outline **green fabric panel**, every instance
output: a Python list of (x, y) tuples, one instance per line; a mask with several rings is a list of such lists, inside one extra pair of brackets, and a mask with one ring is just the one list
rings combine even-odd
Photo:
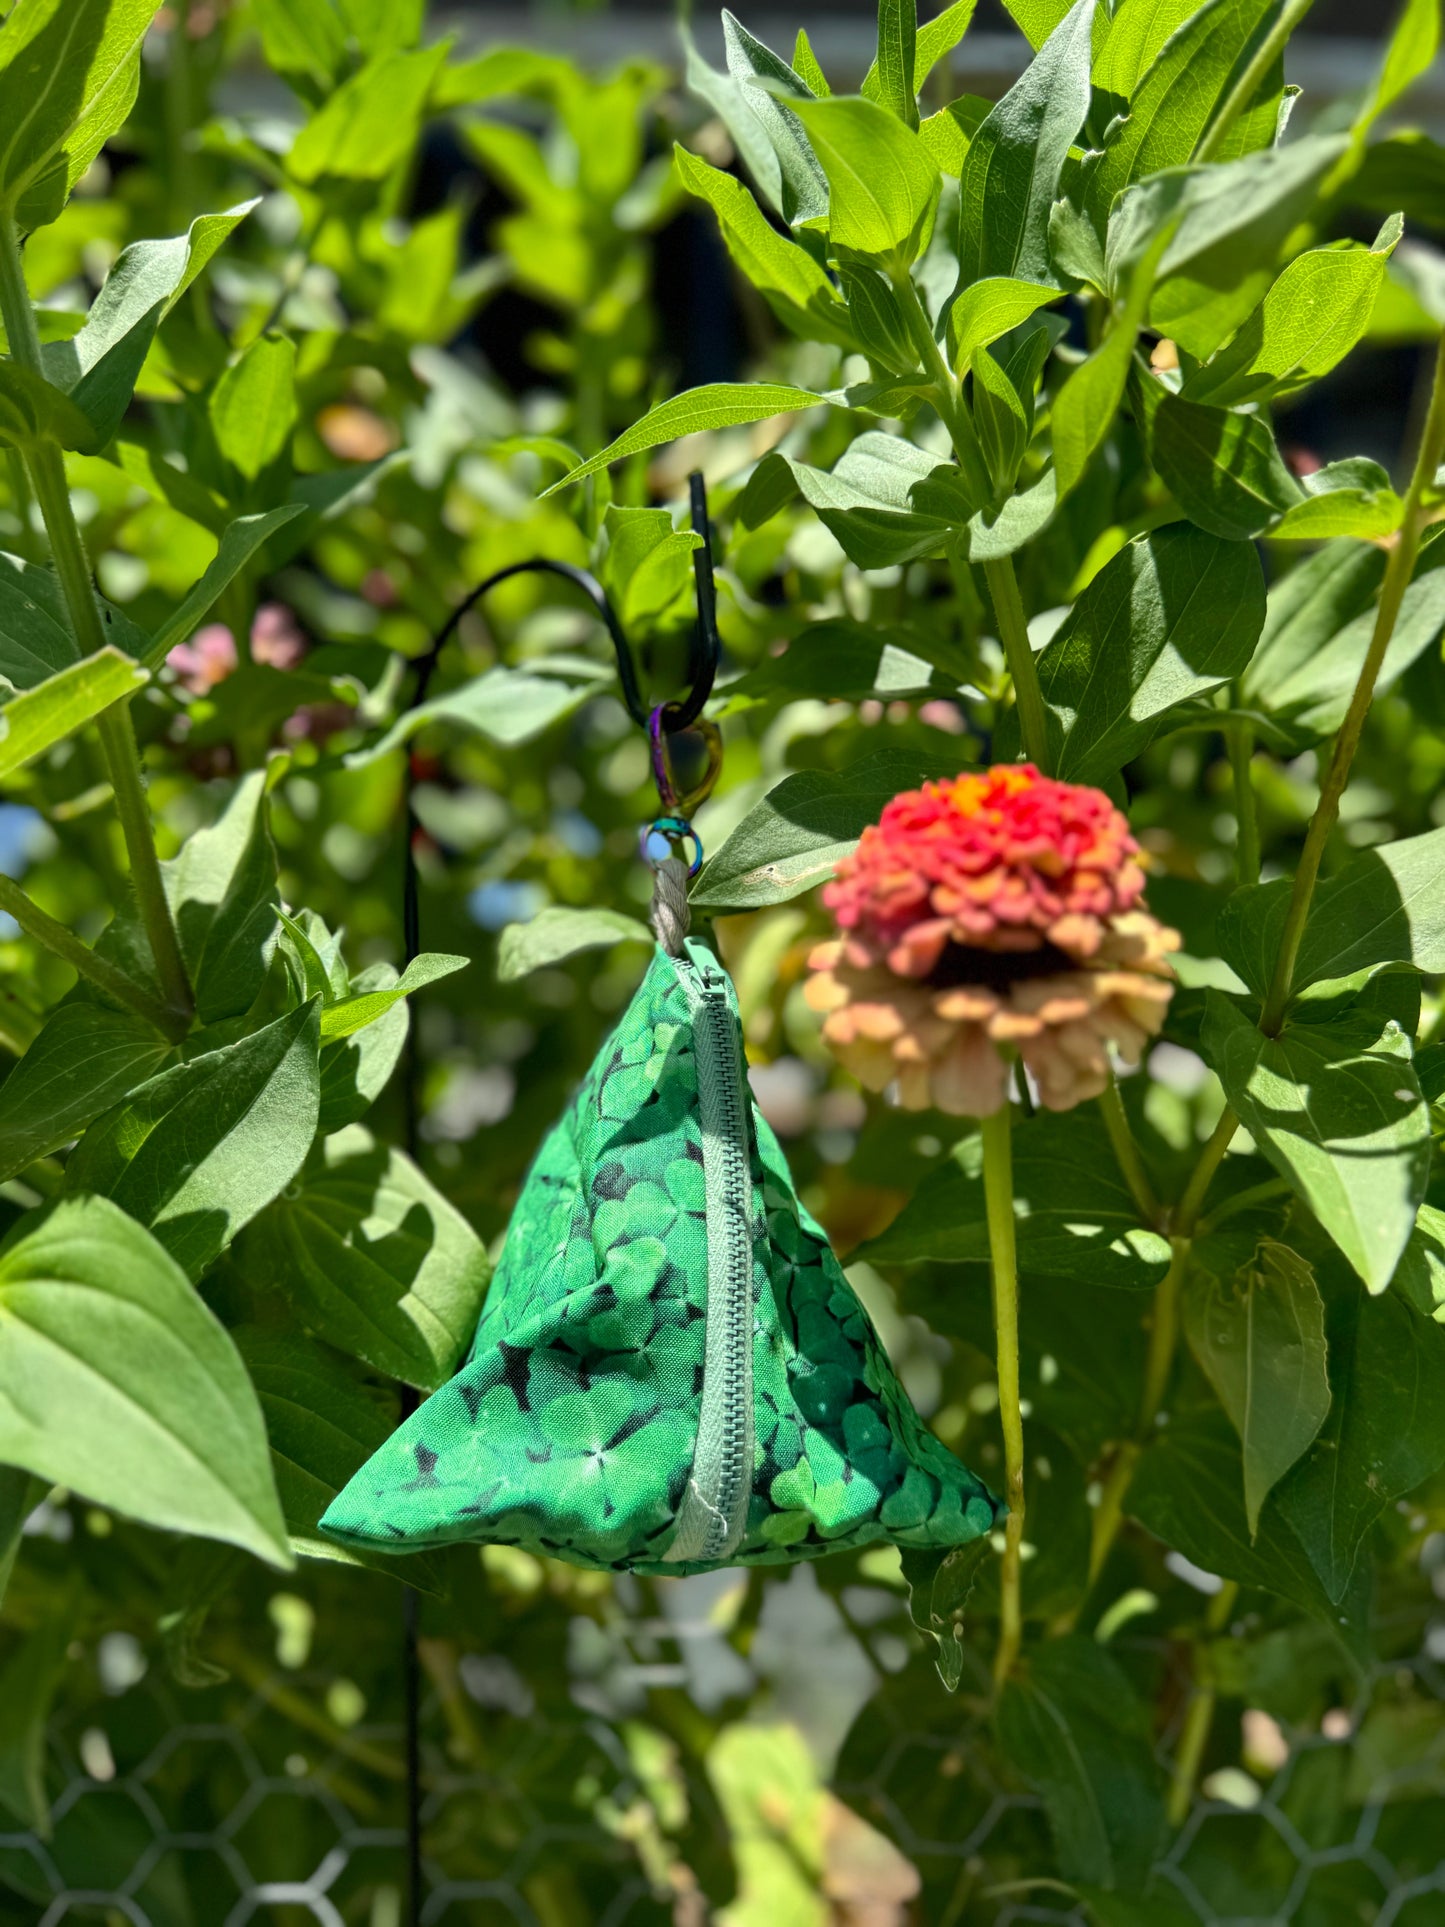
[(957, 1546), (990, 1531), (1004, 1507), (920, 1422), (821, 1230), (799, 1201), (780, 1145), (751, 1105), (754, 1245), (754, 1478), (744, 1543), (727, 1561), (690, 1564), (665, 1560), (697, 1439), (707, 1316), (707, 1236), (696, 1076), (687, 1001), (673, 960), (661, 951), (565, 1115), (545, 1140), (518, 1201), (468, 1361), (449, 1384), (425, 1401), (338, 1495), (321, 1524), (339, 1542), (395, 1553), (467, 1540), (511, 1544), (588, 1567), (676, 1575), (724, 1564), (776, 1564), (882, 1541), (915, 1548)]

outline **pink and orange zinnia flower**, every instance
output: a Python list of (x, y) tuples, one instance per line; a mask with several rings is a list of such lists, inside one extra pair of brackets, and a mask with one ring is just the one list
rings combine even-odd
[(1046, 1108), (1064, 1110), (1102, 1092), (1108, 1079), (1110, 1046), (1134, 1063), (1162, 1023), (1175, 980), (1167, 960), (1180, 938), (1150, 915), (1143, 903), (1144, 875), (1127, 821), (1100, 790), (1046, 778), (1028, 764), (999, 766), (896, 795), (822, 893), (841, 935), (813, 950), (807, 1000), (824, 1016), (823, 1036), (846, 1067), (869, 1089), (894, 1088), (903, 1107), (984, 1117), (1006, 1103), (1012, 1055), (1023, 1058)]

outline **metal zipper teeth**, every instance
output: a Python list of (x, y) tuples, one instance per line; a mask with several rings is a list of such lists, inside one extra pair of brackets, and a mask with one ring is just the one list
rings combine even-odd
[(754, 1447), (752, 1387), (753, 1301), (753, 1189), (750, 1163), (747, 1100), (735, 1028), (723, 978), (710, 969), (697, 980), (684, 976), (691, 1006), (703, 1146), (708, 1270), (706, 1353), (694, 1463), (666, 1560), (687, 1562), (723, 1559), (736, 1550), (745, 1535), (752, 1482)]

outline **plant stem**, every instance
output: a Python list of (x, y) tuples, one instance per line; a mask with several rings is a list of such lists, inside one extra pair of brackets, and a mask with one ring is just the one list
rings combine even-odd
[(1239, 1126), (1239, 1119), (1227, 1105), (1204, 1148), (1184, 1193), (1173, 1214), (1173, 1229), (1176, 1237), (1185, 1238), (1192, 1236), (1210, 1184), (1220, 1165)]
[[(1206, 1650), (1197, 1642), (1195, 1648), (1196, 1686), (1190, 1698), (1172, 1768), (1166, 1811), (1170, 1826), (1177, 1828), (1187, 1818), (1196, 1781), (1213, 1724), (1217, 1693)], [(1208, 1631), (1217, 1634), (1227, 1624), (1238, 1596), (1238, 1583), (1226, 1582), (1210, 1604), (1205, 1620)]]
[(1445, 338), (1438, 345), (1430, 406), (1404, 504), (1402, 524), (1388, 561), (1368, 652), (1331, 754), (1318, 805), (1311, 820), (1297, 873), (1275, 968), (1260, 1021), (1260, 1029), (1269, 1036), (1277, 1035), (1289, 1000), (1296, 962), (1326, 845), (1333, 830), (1380, 671), (1416, 561), (1423, 529), (1421, 499), (1445, 456)]
[(1111, 1072), (1108, 1083), (1098, 1100), (1114, 1153), (1131, 1195), (1145, 1223), (1154, 1226), (1159, 1220), (1162, 1208), (1152, 1189), (1139, 1151), (1131, 1130), (1116, 1080)]
[(1236, 873), (1238, 886), (1254, 885), (1260, 881), (1260, 846), (1257, 804), (1252, 778), (1254, 731), (1250, 724), (1241, 724), (1228, 730), (1226, 734), (1233, 773), (1236, 822)]
[[(163, 883), (145, 794), (142, 766), (128, 705), (122, 702), (100, 716), (97, 724), (130, 862), (133, 885), (165, 999), (176, 1019), (190, 1021), (193, 999)], [(53, 561), (81, 653), (88, 656), (105, 647), (107, 641), (91, 584), (90, 570), (69, 493), (61, 452), (54, 443), (41, 442), (26, 450), (26, 462), (51, 545)], [(0, 217), (0, 306), (13, 359), (34, 374), (43, 375), (39, 337), (25, 279), (18, 234), (12, 217)]]
[(1049, 766), (1047, 716), (1011, 556), (990, 559), (983, 564), (1009, 672), (1013, 682), (1023, 748), (1028, 759), (1046, 773)]
[(27, 935), (53, 952), (108, 997), (137, 1013), (174, 1043), (184, 1037), (187, 1025), (107, 960), (94, 952), (67, 928), (43, 910), (12, 880), (0, 875), (0, 910), (9, 914)]
[(900, 267), (892, 274), (892, 282), (923, 367), (935, 387), (933, 397), (953, 441), (956, 455), (982, 505), (992, 499), (993, 485), (958, 381), (945, 359), (907, 267)]
[(1004, 1444), (1008, 1511), (1000, 1584), (1000, 1631), (993, 1672), (1000, 1688), (1014, 1667), (1022, 1642), (1021, 1551), (1025, 1514), (1023, 1438), (1020, 1396), (1017, 1271), (1011, 1147), (1011, 1107), (1007, 1102), (996, 1113), (981, 1120), (986, 1211), (990, 1244), (1000, 1418)]
[(1194, 164), (1201, 164), (1214, 159), (1225, 138), (1248, 105), (1263, 81), (1270, 67), (1311, 5), (1313, 0), (1288, 0), (1278, 20), (1262, 42), (1217, 114), (1195, 146), (1191, 159)]
[(1155, 1291), (1150, 1328), (1149, 1343), (1138, 1425), (1138, 1438), (1141, 1444), (1147, 1442), (1163, 1404), (1174, 1360), (1179, 1328), (1179, 1300), (1189, 1255), (1189, 1240), (1183, 1236), (1171, 1240), (1172, 1255), (1169, 1268)]

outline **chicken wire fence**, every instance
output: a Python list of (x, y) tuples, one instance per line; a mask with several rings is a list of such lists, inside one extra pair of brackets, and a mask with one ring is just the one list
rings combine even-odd
[[(1004, 1779), (984, 1721), (933, 1679), (895, 1591), (875, 1585), (846, 1586), (835, 1599), (806, 1567), (764, 1589), (762, 1615), (740, 1636), (734, 1609), (746, 1582), (732, 1573), (671, 1582), (620, 1581), (568, 1624), (554, 1667), (516, 1650), (516, 1627), (493, 1627), (490, 1651), (422, 1638), (426, 1925), (668, 1922), (695, 1927), (732, 1895), (738, 1923), (794, 1919), (884, 1927), (911, 1920), (1087, 1927), (1089, 1915), (1064, 1889), (1031, 1877), (1049, 1861), (1045, 1820), (1038, 1798)], [(63, 1921), (136, 1927), (402, 1927), (405, 1793), (398, 1665), (384, 1617), (372, 1613), (364, 1683), (320, 1664), (314, 1636), (320, 1622), (299, 1596), (270, 1596), (268, 1647), (222, 1645), (220, 1663), (169, 1663), (123, 1632), (73, 1650), (41, 1762), (52, 1823), (45, 1837), (31, 1830), (0, 1832), (0, 1924), (57, 1927)], [(1408, 1655), (1362, 1675), (1356, 1699), (1324, 1720), (1322, 1730), (1245, 1714), (1234, 1765), (1213, 1765), (1159, 1867), (1158, 1898), (1139, 1919), (1208, 1927), (1440, 1927), (1445, 1922), (1445, 1616), (1414, 1625), (1393, 1642)], [(713, 1752), (736, 1755), (729, 1775), (709, 1767), (715, 1800), (676, 1770), (680, 1753), (664, 1736), (702, 1715), (733, 1713)], [(1159, 1740), (1166, 1768), (1177, 1746), (1187, 1700), (1185, 1656), (1159, 1645), (1157, 1663), (1179, 1669), (1175, 1716)], [(813, 1772), (805, 1757), (832, 1759), (831, 1790), (820, 1779), (805, 1800), (784, 1784)], [(1216, 1735), (1241, 1732), (1240, 1704), (1221, 1700)]]

